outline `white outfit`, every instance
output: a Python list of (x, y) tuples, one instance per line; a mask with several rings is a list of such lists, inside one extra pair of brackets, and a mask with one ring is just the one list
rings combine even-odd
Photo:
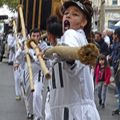
[[(43, 81), (45, 81), (45, 79), (40, 67), (37, 57), (35, 54), (34, 50), (32, 49), (31, 48), (29, 52), (30, 54), (30, 55), (33, 59), (34, 62), (32, 62), (32, 71), (33, 75), (34, 87), (35, 91), (33, 93), (33, 108), (34, 120), (37, 120), (39, 118), (40, 120), (44, 120), (45, 116), (44, 117), (45, 113), (44, 115), (45, 111), (45, 107), (43, 106), (46, 106), (42, 104), (44, 103), (45, 105), (44, 100), (43, 102), (43, 97), (42, 93), (43, 89), (44, 86)], [(41, 41), (39, 45), (38, 43), (38, 45), (43, 52), (46, 48), (47, 50), (47, 45), (43, 40), (42, 43)], [(44, 110), (43, 108), (44, 107)]]
[(15, 51), (15, 47), (16, 41), (15, 43), (16, 40), (14, 35), (10, 33), (9, 35), (8, 33), (7, 42), (9, 50), (9, 52), (8, 50), (9, 54), (8, 63), (15, 61), (14, 60)]
[(104, 37), (104, 40), (107, 44), (109, 48), (110, 45), (110, 39), (107, 35)]
[[(17, 96), (20, 97), (21, 96), (21, 92), (20, 83), (20, 79), (21, 71), (19, 67), (17, 69), (13, 70), (14, 74), (15, 86), (15, 90), (16, 98)], [(14, 62), (14, 64), (15, 64), (15, 63)]]
[[(37, 120), (39, 118), (40, 120), (44, 120), (45, 116), (44, 117), (43, 112), (45, 112), (42, 107), (43, 107), (43, 98), (42, 94), (43, 88), (44, 87), (43, 82), (45, 79), (40, 67), (40, 65), (36, 55), (33, 49), (29, 49), (29, 54), (31, 57), (32, 72), (33, 78), (34, 87), (34, 91), (35, 92), (31, 93), (29, 82), (29, 75), (27, 63), (25, 61), (23, 76), (23, 91), (25, 91), (25, 102), (26, 106), (27, 114), (29, 113), (32, 114), (33, 112), (34, 116), (34, 120)], [(42, 41), (38, 46), (40, 47), (43, 52), (47, 47), (47, 44), (46, 43)], [(19, 56), (20, 55), (22, 51), (19, 51), (17, 56)], [(24, 56), (25, 58), (25, 54), (24, 52)]]
[(33, 97), (29, 86), (29, 74), (27, 70), (28, 69), (25, 61), (25, 52), (23, 49), (22, 51), (20, 47), (16, 52), (15, 58), (19, 63), (19, 70), (20, 70), (19, 74), (20, 74), (21, 90), (22, 96), (24, 100), (27, 114), (30, 113), (28, 114), (32, 114), (33, 113), (32, 102)]
[[(70, 65), (71, 64), (66, 63), (66, 61), (56, 63), (53, 67), (52, 70), (52, 79), (50, 85), (50, 104), (52, 116), (52, 120), (100, 120), (100, 119), (94, 100), (94, 88), (93, 79), (90, 70), (89, 66), (87, 65), (82, 64), (80, 61), (76, 60), (75, 60), (74, 64)], [(61, 41), (65, 44), (69, 46), (75, 47), (79, 47), (88, 44), (84, 31), (80, 29), (77, 31), (70, 29), (66, 31), (62, 37)]]
[[(21, 65), (20, 64), (21, 61), (20, 60), (17, 60), (16, 55), (17, 52), (19, 52), (17, 51), (17, 47), (16, 47), (17, 45), (16, 45), (16, 39), (14, 41), (11, 42), (11, 44), (14, 44), (12, 46), (14, 48), (13, 55), (15, 56), (13, 57), (14, 59), (13, 60), (9, 60), (9, 62), (13, 62), (14, 65), (13, 72), (14, 73), (14, 81), (15, 81), (15, 95), (16, 95), (16, 97), (21, 97), (21, 88), (20, 88), (20, 81), (21, 81), (21, 77), (20, 77), (21, 76), (21, 69), (20, 68)], [(17, 65), (17, 67), (14, 66)], [(12, 51), (11, 49), (10, 51)], [(11, 45), (10, 45), (11, 46)], [(10, 55), (9, 55), (10, 56)], [(23, 61), (23, 60), (22, 61)]]

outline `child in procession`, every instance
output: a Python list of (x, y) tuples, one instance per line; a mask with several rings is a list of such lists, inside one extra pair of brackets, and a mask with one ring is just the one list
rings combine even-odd
[[(96, 107), (94, 99), (94, 87), (93, 80), (89, 65), (82, 64), (80, 61), (76, 60), (62, 60), (57, 56), (58, 61), (52, 66), (52, 79), (50, 82), (50, 107), (52, 118), (51, 120), (100, 120), (100, 118), (97, 110)], [(63, 35), (61, 38), (59, 43), (62, 45), (65, 45), (73, 47), (80, 47), (88, 44), (87, 38), (89, 34), (91, 29), (91, 24), (92, 12), (91, 2), (87, 0), (82, 2), (78, 1), (68, 1), (63, 4), (63, 19), (62, 21)], [(57, 43), (55, 38), (53, 43), (52, 43), (54, 46), (58, 44), (58, 41)], [(52, 34), (53, 36), (57, 38), (56, 34)], [(47, 28), (47, 32), (50, 33), (50, 32)], [(51, 43), (51, 41), (48, 36), (48, 39)], [(50, 36), (50, 34), (47, 35)]]

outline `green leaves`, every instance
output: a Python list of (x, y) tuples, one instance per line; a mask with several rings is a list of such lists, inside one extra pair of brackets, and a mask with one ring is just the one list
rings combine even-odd
[(18, 5), (18, 1), (20, 0), (0, 0), (0, 7), (3, 7), (1, 6), (5, 4), (8, 5), (11, 10), (17, 9), (16, 8)]

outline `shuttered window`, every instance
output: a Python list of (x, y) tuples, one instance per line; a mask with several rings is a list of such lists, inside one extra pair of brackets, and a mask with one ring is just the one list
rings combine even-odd
[(118, 4), (118, 0), (112, 0), (112, 5), (117, 5)]

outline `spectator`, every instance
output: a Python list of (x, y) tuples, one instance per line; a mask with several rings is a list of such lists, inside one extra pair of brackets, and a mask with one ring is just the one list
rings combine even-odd
[[(111, 55), (112, 63), (114, 71), (114, 75), (116, 76), (116, 75), (118, 68), (118, 67), (120, 63), (119, 60), (120, 62), (120, 28), (119, 28), (115, 29), (115, 30), (114, 34), (116, 39), (115, 40), (113, 44), (112, 52)], [(119, 77), (115, 77), (115, 80), (117, 90), (118, 94), (119, 104), (117, 109), (113, 111), (113, 114), (120, 114), (120, 80), (116, 78), (118, 78)]]
[(107, 43), (105, 43), (103, 37), (102, 39), (102, 34), (99, 32), (95, 32), (95, 40), (98, 44), (100, 49), (100, 53), (106, 56), (107, 56), (109, 52)]
[(104, 32), (103, 30), (102, 37), (107, 44), (109, 48), (110, 45), (110, 39), (108, 35), (107, 34), (107, 30), (105, 30)]
[(98, 59), (98, 61), (96, 65), (95, 72), (94, 71), (95, 75), (95, 79), (97, 86), (98, 91), (99, 105), (102, 106), (103, 109), (105, 106), (106, 96), (108, 84), (110, 83), (111, 71), (110, 67), (105, 56), (104, 55), (100, 55)]

